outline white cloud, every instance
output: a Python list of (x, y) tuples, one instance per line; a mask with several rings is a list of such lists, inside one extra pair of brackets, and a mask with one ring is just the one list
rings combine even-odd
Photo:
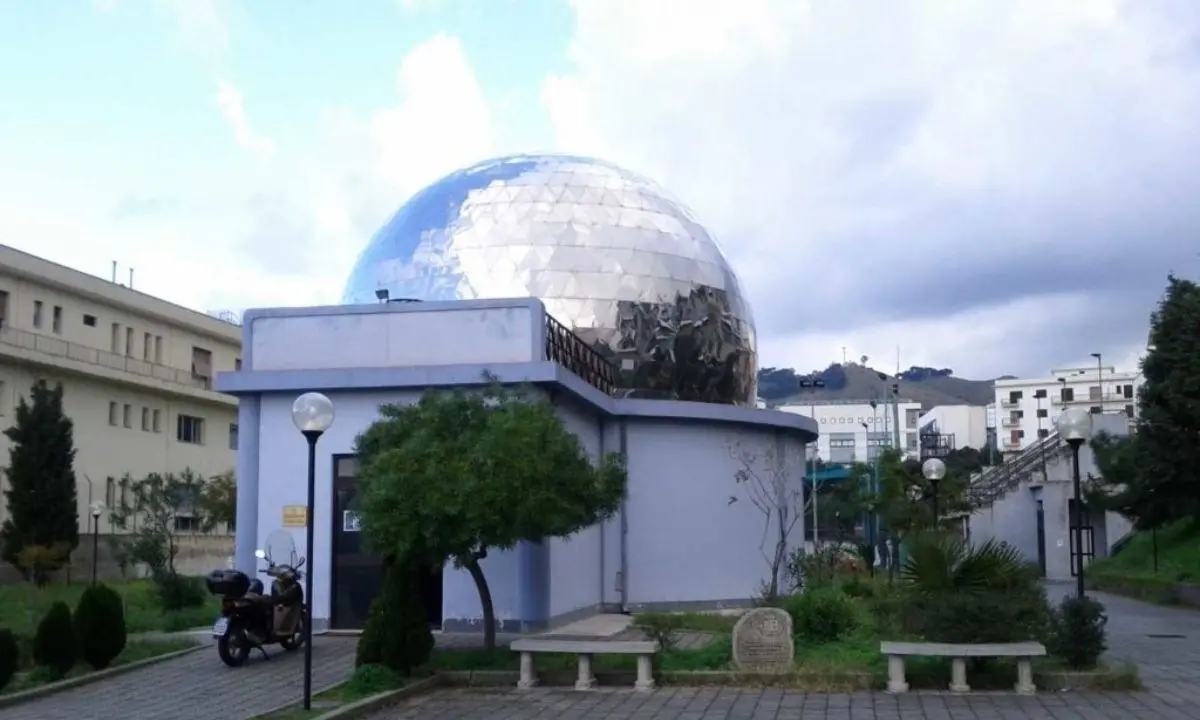
[(217, 85), (216, 103), (223, 117), (228, 124), (238, 145), (257, 155), (269, 157), (274, 154), (276, 148), (274, 142), (271, 138), (255, 133), (247, 116), (243, 93), (227, 81), (219, 81)]
[(1175, 0), (977, 0), (971, 3), (771, 0), (673, 2), (669, 0), (572, 0), (576, 16), (571, 72), (547, 79), (542, 92), (561, 150), (599, 155), (656, 178), (689, 203), (721, 238), (755, 304), (765, 364), (816, 367), (841, 359), (841, 345), (882, 348), (852, 352), (894, 357), (896, 343), (913, 362), (947, 365), (964, 374), (1033, 373), (1096, 349), (1116, 356), (1145, 341), (1145, 318), (1172, 264), (1179, 266), (1200, 226), (1193, 198), (1200, 189), (1200, 141), (1186, 120), (1200, 115), (1200, 55), (1194, 34), (1200, 7)]

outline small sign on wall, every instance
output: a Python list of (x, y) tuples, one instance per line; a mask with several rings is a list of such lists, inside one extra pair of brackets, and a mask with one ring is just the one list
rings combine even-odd
[(307, 510), (306, 506), (292, 505), (287, 505), (283, 507), (282, 516), (282, 523), (283, 527), (306, 527), (307, 523)]
[(345, 510), (343, 513), (343, 532), (361, 532), (360, 518), (357, 512), (349, 510)]

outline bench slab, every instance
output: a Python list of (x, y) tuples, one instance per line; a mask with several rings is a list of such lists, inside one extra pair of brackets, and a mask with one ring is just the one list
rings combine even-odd
[(642, 641), (566, 640), (531, 638), (525, 638), (512, 641), (510, 648), (513, 652), (536, 653), (557, 653), (587, 655), (612, 654), (624, 654), (651, 655), (657, 652), (657, 643), (653, 641)]
[(880, 643), (880, 651), (882, 655), (956, 657), (960, 658), (975, 657), (1033, 657), (1044, 656), (1048, 653), (1042, 644), (1035, 642), (1007, 643), (965, 643), (891, 642), (885, 641)]

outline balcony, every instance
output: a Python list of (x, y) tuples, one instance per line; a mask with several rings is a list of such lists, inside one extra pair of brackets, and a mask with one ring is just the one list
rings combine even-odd
[(1022, 447), (1022, 440), (1015, 440), (1009, 439), (1004, 441), (1003, 447), (1004, 451), (1011, 452), (1020, 450)]
[(1137, 401), (1136, 397), (1125, 397), (1123, 393), (1107, 393), (1101, 398), (1094, 398), (1087, 396), (1077, 396), (1068, 400), (1064, 400), (1059, 396), (1052, 397), (1052, 404), (1059, 406), (1084, 405), (1089, 406), (1118, 404), (1122, 406), (1127, 405), (1136, 405)]
[(1005, 409), (1018, 409), (1021, 404), (1019, 400), (1013, 400), (1001, 400), (1000, 406)]
[(1021, 419), (1008, 417), (1002, 420), (1002, 427), (1007, 428), (1018, 429), (1021, 427), (1022, 421)]
[(157, 385), (152, 381), (165, 382), (198, 391), (212, 392), (210, 379), (195, 376), (188, 370), (182, 370), (74, 343), (58, 338), (9, 327), (0, 328), (0, 355), (70, 371), (79, 371), (77, 363), (94, 367), (96, 376), (125, 380), (121, 378), (109, 376), (104, 370), (131, 375), (141, 381), (137, 384)]

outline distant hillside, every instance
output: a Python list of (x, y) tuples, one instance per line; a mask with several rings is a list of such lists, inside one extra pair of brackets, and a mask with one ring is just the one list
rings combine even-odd
[(919, 402), (925, 410), (940, 405), (986, 405), (994, 400), (993, 380), (975, 381), (954, 377), (951, 369), (914, 367), (902, 372), (894, 379), (881, 380), (879, 372), (863, 365), (850, 363), (831, 365), (823, 371), (815, 371), (810, 375), (825, 382), (825, 388), (814, 390), (800, 388), (800, 381), (811, 376), (797, 373), (792, 368), (765, 368), (758, 371), (758, 396), (771, 405), (807, 402), (812, 399), (824, 401), (880, 399), (893, 382), (899, 382), (899, 397)]

